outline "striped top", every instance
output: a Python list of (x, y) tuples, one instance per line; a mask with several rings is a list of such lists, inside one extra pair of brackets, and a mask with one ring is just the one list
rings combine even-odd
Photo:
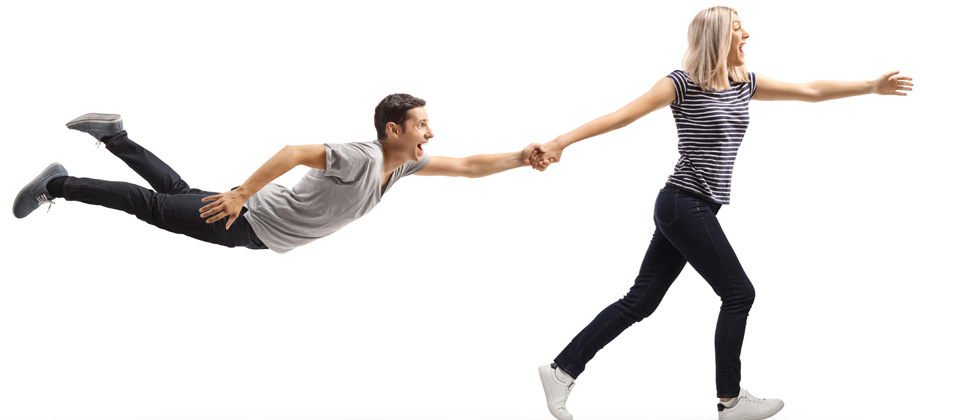
[(678, 131), (680, 156), (673, 174), (668, 177), (668, 184), (698, 193), (715, 202), (723, 204), (730, 204), (731, 180), (736, 155), (749, 122), (748, 104), (756, 89), (756, 75), (749, 72), (749, 83), (731, 83), (730, 89), (714, 92), (702, 90), (690, 80), (684, 71), (677, 70), (667, 75), (673, 82), (675, 90), (675, 99), (671, 107)]

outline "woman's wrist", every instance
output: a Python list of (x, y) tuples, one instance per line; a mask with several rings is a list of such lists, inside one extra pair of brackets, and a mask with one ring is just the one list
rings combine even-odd
[(562, 149), (566, 148), (568, 146), (573, 143), (572, 139), (569, 138), (564, 135), (561, 135), (553, 140), (553, 143)]

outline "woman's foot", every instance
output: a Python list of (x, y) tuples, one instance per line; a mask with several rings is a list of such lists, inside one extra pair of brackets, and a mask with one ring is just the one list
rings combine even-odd
[(780, 411), (784, 405), (783, 401), (779, 399), (773, 399), (757, 398), (744, 389), (740, 388), (739, 396), (728, 402), (721, 402), (718, 404), (719, 420), (761, 420), (771, 417)]
[(574, 381), (567, 383), (560, 381), (556, 375), (557, 365), (543, 365), (538, 368), (542, 385), (544, 389), (549, 410), (554, 417), (559, 420), (572, 420), (572, 414), (567, 410), (566, 405), (567, 399), (575, 384)]

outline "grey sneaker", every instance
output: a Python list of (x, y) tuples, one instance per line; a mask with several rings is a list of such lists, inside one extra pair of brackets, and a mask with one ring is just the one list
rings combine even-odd
[(55, 178), (63, 176), (69, 176), (66, 170), (60, 163), (53, 163), (46, 168), (42, 173), (24, 187), (18, 194), (13, 205), (13, 212), (16, 218), (20, 219), (25, 217), (38, 208), (42, 203), (48, 203), (50, 210), (50, 205), (54, 204), (53, 199), (48, 193), (46, 188), (49, 181)]
[(566, 402), (571, 391), (575, 385), (575, 381), (568, 385), (558, 380), (555, 374), (555, 368), (550, 365), (543, 365), (538, 368), (540, 379), (544, 390), (549, 411), (557, 420), (572, 420), (573, 417), (566, 407)]
[(65, 125), (70, 129), (72, 129), (87, 133), (99, 140), (107, 136), (113, 135), (123, 131), (123, 122), (121, 116), (116, 114), (87, 113), (70, 121)]

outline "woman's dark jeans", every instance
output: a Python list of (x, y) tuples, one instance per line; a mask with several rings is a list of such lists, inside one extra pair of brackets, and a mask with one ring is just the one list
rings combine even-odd
[(688, 261), (711, 286), (722, 302), (715, 333), (716, 383), (719, 398), (733, 398), (738, 396), (740, 388), (740, 355), (747, 318), (755, 297), (754, 288), (744, 272), (716, 217), (721, 206), (697, 194), (667, 184), (657, 197), (654, 214), (656, 229), (634, 284), (626, 296), (607, 307), (568, 344), (555, 360), (556, 364), (573, 377), (577, 377), (596, 353), (631, 325), (651, 315), (658, 306), (670, 286)]
[(79, 201), (123, 211), (164, 230), (189, 236), (203, 241), (231, 247), (240, 246), (253, 249), (267, 249), (251, 228), (244, 216), (248, 209), (244, 208), (229, 230), (225, 229), (225, 220), (209, 224), (200, 216), (199, 209), (205, 205), (201, 200), (216, 193), (192, 188), (169, 166), (149, 151), (129, 139), (126, 130), (102, 139), (108, 150), (124, 162), (150, 184), (153, 190), (129, 183), (67, 176), (64, 186), (64, 199), (72, 201)]

